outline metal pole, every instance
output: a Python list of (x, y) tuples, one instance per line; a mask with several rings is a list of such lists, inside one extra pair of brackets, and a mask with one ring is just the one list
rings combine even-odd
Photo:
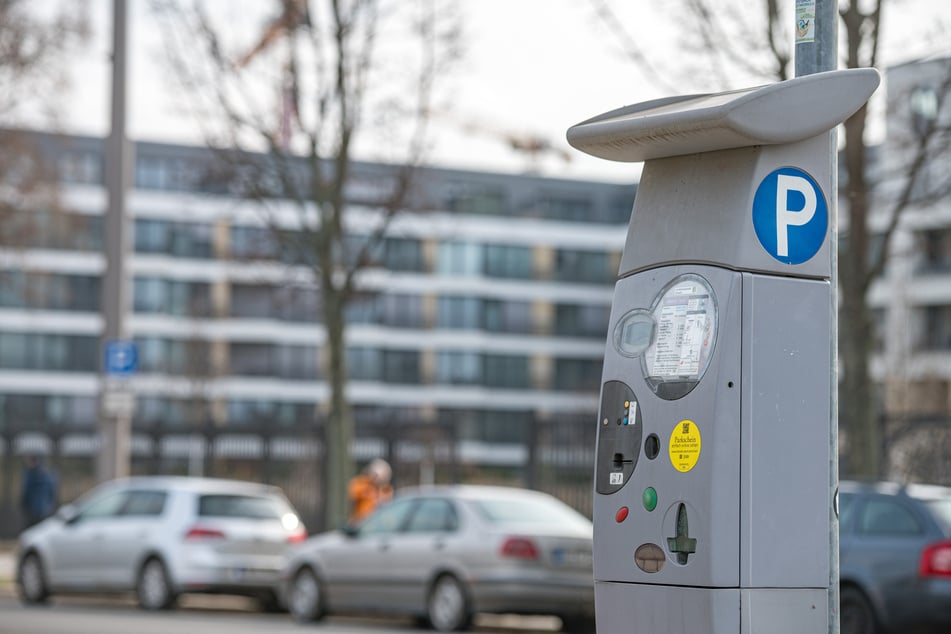
[(100, 359), (100, 444), (97, 465), (97, 479), (101, 481), (128, 475), (130, 467), (131, 412), (124, 411), (117, 413), (104, 406), (106, 395), (129, 389), (127, 384), (122, 385), (110, 380), (106, 373), (105, 347), (108, 342), (127, 339), (126, 314), (128, 307), (129, 282), (126, 266), (129, 239), (126, 218), (126, 193), (129, 186), (133, 159), (131, 147), (126, 138), (127, 14), (127, 0), (113, 0), (113, 62), (111, 108), (111, 131), (106, 144), (105, 161), (105, 182), (108, 194), (108, 205), (104, 226), (105, 231), (104, 242), (105, 268), (102, 287), (102, 303), (103, 329)]
[[(796, 18), (795, 73), (797, 77), (814, 73), (835, 70), (837, 66), (838, 0), (795, 0)], [(830, 377), (831, 386), (829, 486), (834, 496), (838, 493), (838, 342), (837, 266), (838, 258), (838, 219), (837, 215), (838, 183), (837, 132), (834, 128), (829, 134), (829, 163), (831, 191), (827, 202), (830, 210), (830, 253), (831, 257), (830, 302), (832, 339), (830, 347), (832, 373)], [(836, 509), (830, 509), (829, 524), (830, 561), (829, 598), (829, 634), (839, 634), (840, 629), (839, 606), (839, 531), (837, 511), (837, 497)]]

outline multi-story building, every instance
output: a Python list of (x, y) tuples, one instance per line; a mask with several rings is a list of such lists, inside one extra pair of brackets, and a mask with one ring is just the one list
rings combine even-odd
[[(895, 209), (900, 209), (900, 221), (894, 233), (884, 274), (872, 287), (869, 298), (877, 326), (876, 352), (872, 366), (873, 376), (879, 385), (884, 435), (883, 450), (890, 460), (889, 476), (951, 482), (951, 356), (951, 166), (951, 153), (948, 148), (948, 130), (951, 123), (951, 56), (945, 54), (892, 67), (887, 71), (887, 132), (885, 141), (876, 151), (875, 210), (869, 226), (874, 233), (884, 232)], [(920, 161), (916, 160), (922, 146), (927, 150)]]
[[(425, 446), (450, 441), (457, 477), (508, 478), (535, 458), (531, 449), (545, 430), (580, 429), (551, 444), (551, 450), (576, 448), (585, 421), (594, 417), (611, 296), (635, 186), (439, 169), (424, 169), (416, 182), (427, 208), (395, 218), (375, 261), (360, 275), (360, 292), (348, 309), (349, 395), (357, 413), (358, 457), (382, 451), (373, 439), (400, 435), (419, 439), (421, 447), (400, 449), (406, 462), (424, 462)], [(135, 395), (133, 469), (226, 474), (260, 478), (253, 465), (241, 471), (240, 459), (282, 461), (314, 454), (309, 430), (318, 425), (328, 394), (321, 357), (325, 336), (320, 324), (319, 296), (308, 267), (297, 266), (269, 227), (285, 213), (265, 217), (259, 204), (234, 195), (216, 171), (212, 153), (200, 148), (137, 142), (129, 213), (134, 225), (134, 250), (129, 263), (133, 287), (129, 328), (138, 346), (139, 368), (131, 382)], [(103, 217), (106, 206), (101, 138), (36, 136), (48, 157), (55, 155), (61, 201), (58, 210), (30, 210), (33, 229), (3, 247), (0, 299), (0, 434), (9, 477), (13, 457), (32, 447), (48, 450), (84, 484), (91, 480), (98, 410)], [(358, 163), (349, 194), (352, 231), (357, 237), (373, 215), (378, 182), (392, 167)], [(213, 460), (232, 461), (231, 468), (209, 468)]]

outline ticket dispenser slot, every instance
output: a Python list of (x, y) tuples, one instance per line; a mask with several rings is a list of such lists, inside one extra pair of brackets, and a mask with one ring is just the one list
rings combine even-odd
[(831, 320), (835, 298), (831, 278), (835, 191), (828, 131), (862, 107), (880, 82), (876, 70), (856, 69), (807, 76), (771, 85), (716, 94), (662, 99), (620, 108), (569, 128), (567, 141), (579, 150), (610, 160), (644, 163), (615, 287), (602, 376), (594, 470), (594, 576), (598, 634), (647, 631), (653, 634), (826, 634), (830, 629), (832, 594), (830, 534), (835, 530), (829, 445), (834, 377)]

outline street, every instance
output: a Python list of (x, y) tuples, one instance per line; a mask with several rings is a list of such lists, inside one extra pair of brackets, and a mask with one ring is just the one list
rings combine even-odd
[[(182, 608), (167, 612), (143, 612), (126, 599), (58, 598), (48, 606), (25, 608), (13, 597), (0, 596), (0, 634), (156, 634), (183, 633), (208, 634), (297, 633), (317, 631), (327, 634), (381, 634), (423, 632), (409, 619), (329, 618), (310, 626), (299, 626), (286, 615), (263, 614), (242, 609), (241, 602), (217, 597), (185, 598)], [(483, 634), (501, 633), (534, 634), (557, 631), (559, 619), (542, 617), (534, 618), (482, 616), (477, 619), (474, 631)]]

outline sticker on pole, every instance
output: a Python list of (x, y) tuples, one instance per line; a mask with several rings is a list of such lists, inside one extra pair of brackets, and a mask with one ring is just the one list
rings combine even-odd
[(798, 265), (810, 260), (820, 250), (826, 237), (828, 226), (828, 210), (824, 195), (816, 182), (808, 173), (793, 167), (785, 167), (773, 171), (762, 180), (755, 192), (752, 209), (752, 219), (755, 232), (760, 243), (770, 256), (785, 264)]
[(669, 443), (669, 457), (674, 468), (679, 472), (686, 473), (693, 469), (697, 463), (701, 452), (701, 435), (696, 423), (690, 420), (681, 420), (672, 432)]

